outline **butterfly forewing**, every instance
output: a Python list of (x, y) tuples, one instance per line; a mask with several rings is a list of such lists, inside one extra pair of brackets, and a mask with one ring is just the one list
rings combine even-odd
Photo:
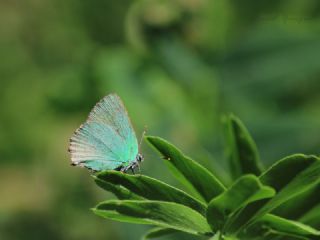
[(115, 94), (110, 94), (97, 103), (89, 115), (88, 120), (75, 132), (70, 141), (70, 145), (69, 149), (71, 153), (71, 159), (74, 164), (83, 166), (97, 171), (114, 169), (122, 165), (127, 165), (132, 161), (134, 161), (138, 153), (138, 145), (137, 140), (126, 110), (120, 98)]

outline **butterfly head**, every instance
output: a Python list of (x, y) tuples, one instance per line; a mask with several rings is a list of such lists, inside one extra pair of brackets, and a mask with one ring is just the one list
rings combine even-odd
[(144, 158), (142, 154), (138, 153), (136, 157), (136, 161), (140, 163), (141, 162), (145, 159)]

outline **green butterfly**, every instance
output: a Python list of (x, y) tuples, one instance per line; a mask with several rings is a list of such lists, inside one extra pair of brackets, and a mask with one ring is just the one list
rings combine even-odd
[(139, 152), (139, 147), (137, 139), (126, 110), (123, 103), (118, 95), (114, 94), (109, 94), (96, 104), (90, 113), (87, 121), (78, 128), (70, 140), (69, 151), (71, 154), (72, 165), (84, 167), (94, 171), (113, 170), (118, 170), (124, 172), (131, 170), (134, 174), (134, 169), (139, 166), (139, 162), (143, 161), (143, 157)]

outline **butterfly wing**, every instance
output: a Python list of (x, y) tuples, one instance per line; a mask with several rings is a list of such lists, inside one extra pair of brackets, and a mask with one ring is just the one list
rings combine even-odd
[(138, 144), (137, 139), (126, 110), (120, 98), (115, 94), (110, 94), (99, 101), (90, 113), (88, 119), (80, 128), (76, 130), (70, 141), (69, 150), (71, 154), (71, 160), (73, 164), (83, 166), (98, 171), (114, 169), (120, 166), (127, 166), (132, 161), (134, 161), (138, 153)]

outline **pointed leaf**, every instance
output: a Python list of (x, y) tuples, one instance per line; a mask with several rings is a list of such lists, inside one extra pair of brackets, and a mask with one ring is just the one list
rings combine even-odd
[(208, 240), (220, 240), (221, 239), (221, 235), (220, 232), (217, 232), (213, 235), (215, 236), (213, 236)]
[[(271, 211), (283, 203), (317, 185), (320, 181), (320, 160), (315, 156), (309, 156), (298, 154), (287, 158), (278, 163), (273, 166), (265, 173), (260, 177), (260, 181), (275, 188), (278, 192), (276, 196), (272, 199), (257, 213), (256, 217), (262, 216), (267, 213)], [(302, 162), (305, 165), (301, 165)]]
[(320, 233), (320, 232), (313, 228), (309, 226), (296, 221), (290, 220), (271, 214), (267, 214), (258, 221), (253, 225), (258, 225), (262, 228), (266, 228), (270, 230), (272, 231), (270, 232), (275, 232), (286, 235), (296, 237), (303, 237), (309, 239), (319, 239)]
[(95, 176), (93, 174), (93, 178), (95, 179), (96, 184), (100, 187), (105, 190), (113, 193), (117, 198), (122, 200), (126, 199), (135, 200), (142, 199), (144, 198), (140, 197), (127, 189), (121, 186), (117, 185), (101, 180)]
[[(208, 202), (213, 198), (223, 192), (225, 188), (221, 182), (209, 171), (198, 163), (182, 154), (182, 152), (165, 140), (158, 137), (148, 136), (146, 138), (150, 144), (158, 150), (162, 155), (166, 161), (171, 167), (170, 170), (174, 169), (174, 173), (185, 185), (190, 186), (190, 185)], [(179, 173), (177, 176), (177, 171)]]
[(159, 200), (163, 201), (174, 202), (182, 204), (194, 209), (203, 215), (205, 215), (206, 210), (206, 206), (185, 192), (167, 184), (158, 180), (142, 175), (131, 175), (127, 174), (117, 171), (105, 171), (98, 174), (96, 178), (105, 183), (111, 183), (117, 186), (121, 185), (127, 189), (138, 195), (147, 199), (154, 200)]
[(320, 181), (320, 160), (315, 156), (309, 156), (301, 154), (296, 154), (285, 158), (277, 162), (273, 165), (265, 172), (260, 177), (260, 181), (264, 184), (273, 187), (278, 193), (269, 201), (262, 200), (262, 201), (250, 204), (241, 211), (233, 220), (232, 232), (238, 231), (240, 227), (243, 228), (253, 223), (264, 215), (290, 199), (304, 192), (318, 184)]
[(241, 208), (245, 206), (249, 203), (259, 200), (272, 197), (275, 195), (275, 191), (271, 188), (267, 186), (263, 186), (257, 177), (253, 175), (245, 175), (240, 178), (228, 189), (226, 191), (215, 198), (209, 203), (207, 213), (207, 219), (209, 223), (213, 229), (221, 229), (229, 217), (231, 216)]
[(282, 204), (273, 211), (273, 214), (286, 218), (294, 220), (296, 220), (304, 216), (307, 212), (312, 211), (312, 210), (316, 205), (320, 203), (320, 184), (319, 184), (314, 187), (293, 198)]
[(154, 228), (147, 232), (147, 233), (144, 237), (144, 239), (150, 239), (157, 238), (167, 235), (175, 233), (179, 232), (178, 231), (174, 229), (167, 228), (163, 228), (157, 227), (158, 228)]
[(238, 118), (233, 115), (229, 115), (226, 119), (227, 135), (227, 140), (229, 149), (230, 167), (232, 175), (235, 179), (245, 174), (251, 173), (256, 175), (260, 175), (263, 168), (261, 163), (256, 145), (245, 126), (243, 124)]
[(211, 230), (205, 219), (202, 215), (190, 208), (183, 205), (170, 202), (154, 201), (116, 200), (110, 200), (98, 204), (94, 210), (93, 208), (94, 213), (103, 217), (115, 220), (133, 223), (135, 222), (141, 224), (149, 224), (164, 228), (169, 228), (197, 235), (201, 234), (204, 235), (210, 234)]
[[(316, 228), (320, 228), (320, 201), (319, 204), (315, 206), (309, 211), (304, 214), (299, 220), (300, 221), (304, 223), (314, 227)], [(319, 199), (319, 196), (318, 197)]]

